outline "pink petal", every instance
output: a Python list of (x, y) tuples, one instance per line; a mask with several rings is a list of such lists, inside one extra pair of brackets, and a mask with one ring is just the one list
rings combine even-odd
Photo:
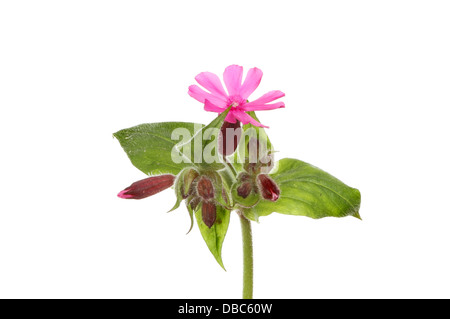
[(207, 99), (213, 104), (220, 107), (226, 107), (227, 105), (227, 99), (225, 98), (216, 96), (203, 90), (199, 87), (196, 85), (193, 85), (189, 86), (188, 94), (195, 99), (200, 102), (205, 103), (206, 98)]
[(228, 97), (226, 93), (218, 76), (210, 72), (202, 72), (195, 77), (196, 81), (202, 86), (211, 92), (212, 94), (226, 99)]
[(242, 111), (234, 111), (233, 114), (235, 118), (243, 123), (244, 125), (250, 123), (255, 126), (261, 127), (268, 128), (268, 126), (265, 126), (258, 122), (249, 115), (246, 113)]
[(205, 111), (221, 113), (225, 111), (227, 109), (219, 107), (213, 104), (207, 99), (205, 101), (204, 109)]
[(261, 97), (249, 103), (245, 104), (245, 105), (249, 107), (254, 105), (258, 105), (258, 106), (266, 104), (284, 96), (286, 95), (282, 92), (278, 90), (273, 90), (275, 91), (271, 91), (265, 94)]
[(243, 106), (240, 108), (246, 111), (254, 111), (271, 110), (280, 108), (284, 108), (285, 106), (284, 102), (275, 102), (277, 103), (270, 104), (254, 105), (248, 106), (249, 103), (248, 103)]
[(227, 115), (225, 119), (225, 121), (229, 123), (234, 123), (232, 124), (236, 123), (236, 118), (235, 118), (233, 113), (234, 113), (231, 109), (230, 111)]
[(126, 194), (128, 191), (128, 189), (124, 189), (126, 190), (121, 190), (123, 191), (119, 192), (117, 196), (124, 199), (132, 198), (133, 197), (132, 195), (128, 195)]
[(238, 95), (240, 90), (241, 86), (243, 71), (243, 67), (236, 65), (229, 65), (225, 70), (223, 75), (224, 81), (228, 91), (229, 95), (229, 96)]
[(245, 100), (249, 99), (248, 98), (255, 90), (259, 85), (263, 74), (261, 70), (255, 67), (255, 68), (250, 69), (248, 72), (245, 80), (241, 87), (240, 92), (240, 96)]

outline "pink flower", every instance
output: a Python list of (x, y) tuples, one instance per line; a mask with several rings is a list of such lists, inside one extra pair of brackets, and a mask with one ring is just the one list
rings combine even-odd
[(221, 113), (231, 106), (231, 108), (225, 120), (230, 123), (235, 123), (239, 121), (245, 124), (251, 123), (252, 125), (262, 127), (267, 127), (256, 121), (249, 115), (245, 112), (252, 111), (269, 110), (286, 107), (284, 102), (278, 102), (271, 104), (267, 104), (284, 96), (283, 92), (277, 90), (268, 92), (259, 98), (249, 103), (248, 100), (249, 96), (253, 93), (260, 83), (262, 76), (262, 71), (256, 67), (249, 70), (243, 83), (242, 84), (243, 67), (236, 65), (229, 65), (224, 72), (223, 77), (228, 93), (226, 93), (218, 76), (209, 72), (202, 72), (195, 77), (196, 81), (202, 86), (210, 92), (208, 92), (195, 85), (190, 85), (188, 93), (189, 95), (200, 102), (204, 103), (204, 109), (207, 111)]

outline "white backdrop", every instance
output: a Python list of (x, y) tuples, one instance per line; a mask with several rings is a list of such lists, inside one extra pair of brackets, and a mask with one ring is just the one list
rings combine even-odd
[(0, 108), (1, 155), (0, 176), (0, 298), (241, 298), (242, 259), (239, 219), (233, 214), (222, 252), (227, 272), (222, 270), (209, 252), (196, 226), (188, 236), (189, 218), (183, 207), (167, 215), (175, 200), (171, 190), (140, 201), (128, 201), (115, 197), (120, 190), (145, 176), (132, 165), (111, 133), (145, 122), (190, 121), (207, 123), (215, 117), (187, 94), (187, 88), (201, 70), (220, 74), (230, 64), (261, 68), (265, 75), (253, 98), (275, 88), (285, 92), (286, 109), (258, 113), (261, 122), (270, 126), (269, 135), (281, 157), (296, 157), (321, 168), (362, 192), (361, 221), (354, 218), (312, 220), (304, 217), (273, 214), (253, 224), (255, 252), (255, 298), (450, 298), (450, 261), (449, 154), (450, 58), (450, 6), (448, 1), (189, 1), (3, 1), (0, 5)]

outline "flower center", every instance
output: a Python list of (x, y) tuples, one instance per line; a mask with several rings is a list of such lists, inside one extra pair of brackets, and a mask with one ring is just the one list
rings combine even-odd
[(239, 95), (229, 96), (227, 103), (228, 101), (227, 105), (232, 107), (233, 108), (238, 108), (244, 104), (245, 104), (245, 102)]

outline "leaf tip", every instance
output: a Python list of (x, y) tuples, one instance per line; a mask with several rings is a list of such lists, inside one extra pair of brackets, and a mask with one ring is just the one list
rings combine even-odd
[(112, 134), (113, 136), (113, 138), (115, 138), (119, 140), (120, 136), (120, 133), (124, 130), (120, 130)]
[(225, 267), (224, 266), (224, 265), (221, 259), (219, 261), (217, 258), (217, 261), (221, 267), (225, 272), (227, 271)]
[(362, 219), (358, 211), (356, 212), (352, 215), (352, 216), (362, 221)]

